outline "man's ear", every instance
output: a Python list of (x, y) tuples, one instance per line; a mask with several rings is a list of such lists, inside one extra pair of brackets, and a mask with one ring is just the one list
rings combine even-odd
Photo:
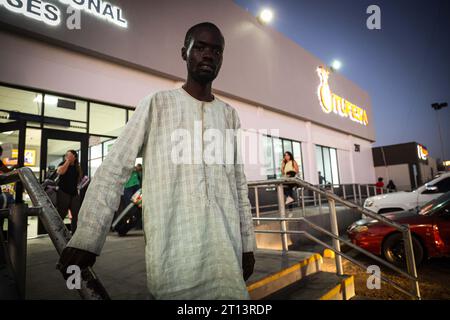
[(186, 47), (183, 46), (181, 50), (181, 55), (183, 60), (186, 61), (187, 59), (187, 51)]

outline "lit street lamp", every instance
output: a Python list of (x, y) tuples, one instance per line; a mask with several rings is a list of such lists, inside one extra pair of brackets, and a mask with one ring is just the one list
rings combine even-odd
[(257, 18), (260, 23), (264, 24), (264, 25), (269, 23), (272, 22), (273, 18), (274, 15), (272, 10), (267, 8), (264, 8), (259, 14)]
[(445, 158), (443, 140), (442, 135), (439, 118), (437, 111), (442, 109), (448, 106), (448, 103), (433, 103), (431, 106), (436, 112), (437, 121), (441, 147), (441, 153), (442, 158), (441, 160), (442, 164), (446, 159)]
[(342, 65), (341, 61), (337, 60), (333, 60), (331, 64), (331, 67), (333, 71), (339, 71), (337, 70), (341, 69)]

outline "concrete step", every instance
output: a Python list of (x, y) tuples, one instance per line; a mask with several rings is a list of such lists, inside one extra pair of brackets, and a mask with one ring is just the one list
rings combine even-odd
[(308, 276), (320, 271), (323, 263), (322, 256), (316, 253), (290, 251), (286, 253), (276, 250), (256, 250), (255, 257), (256, 262), (253, 276), (247, 282), (247, 286), (251, 299), (256, 300), (263, 299), (272, 294)]
[(364, 296), (360, 296), (356, 295), (349, 300), (381, 300), (381, 299), (370, 297)]
[(339, 276), (334, 273), (324, 272), (318, 272), (301, 279), (264, 298), (264, 300), (349, 300), (355, 296), (354, 280), (352, 276), (345, 275)]

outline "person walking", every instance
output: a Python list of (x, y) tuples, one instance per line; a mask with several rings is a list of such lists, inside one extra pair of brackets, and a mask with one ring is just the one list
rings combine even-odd
[[(284, 154), (284, 156), (281, 167), (282, 175), (286, 177), (295, 177), (299, 172), (299, 168), (297, 162), (295, 161), (293, 156), (291, 152), (287, 151)], [(285, 203), (286, 205), (291, 203), (294, 202), (293, 188), (294, 186), (289, 184), (287, 185), (286, 185), (284, 189), (284, 193), (286, 198), (286, 202)]]
[(323, 186), (327, 183), (325, 178), (322, 174), (321, 171), (318, 171), (318, 175), (319, 183), (320, 187), (325, 187)]
[(64, 220), (70, 209), (71, 217), (71, 233), (74, 234), (77, 228), (78, 216), (81, 204), (81, 200), (78, 189), (77, 187), (83, 176), (81, 167), (78, 160), (78, 156), (76, 150), (68, 150), (65, 156), (65, 160), (59, 164), (56, 171), (59, 176), (57, 196), (57, 209), (62, 219)]

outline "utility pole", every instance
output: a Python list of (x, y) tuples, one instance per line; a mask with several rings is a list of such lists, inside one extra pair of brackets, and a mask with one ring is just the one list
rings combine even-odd
[(437, 121), (438, 125), (439, 136), (440, 138), (441, 152), (442, 160), (441, 158), (442, 165), (446, 160), (444, 152), (444, 147), (441, 129), (439, 118), (437, 111), (442, 109), (448, 106), (448, 103), (444, 102), (446, 103), (433, 103), (431, 106), (436, 112)]

